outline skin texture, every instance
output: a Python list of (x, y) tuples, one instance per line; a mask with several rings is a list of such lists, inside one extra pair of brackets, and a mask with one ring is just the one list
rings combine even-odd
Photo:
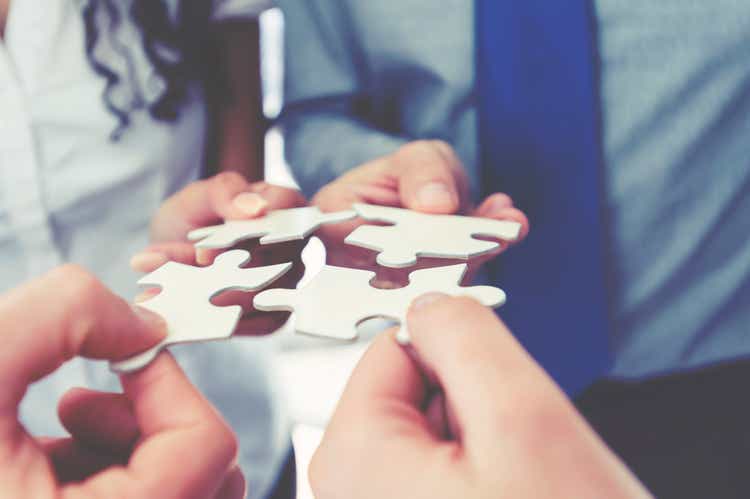
[(491, 311), (468, 298), (451, 298), (441, 295), (426, 295), (413, 304), (407, 320), (413, 343), (410, 352), (400, 347), (389, 332), (377, 339), (356, 368), (310, 467), (310, 480), (317, 499), (402, 497), (431, 499), (469, 497), (481, 499), (569, 497), (586, 498), (644, 498), (651, 497), (626, 467), (612, 454), (567, 399)]
[[(27, 433), (17, 418), (19, 404), (28, 385), (50, 374), (66, 361), (76, 356), (116, 361), (156, 344), (165, 334), (165, 326), (159, 318), (143, 310), (137, 311), (109, 291), (93, 277), (76, 266), (65, 266), (0, 297), (0, 331), (4, 346), (0, 353), (0, 463), (3, 478), (0, 497), (69, 498), (203, 498), (232, 499), (244, 497), (244, 480), (235, 463), (237, 448), (235, 436), (219, 415), (189, 382), (170, 355), (165, 353), (145, 369), (121, 378), (124, 393), (106, 393), (80, 389), (70, 390), (60, 402), (58, 410), (61, 421), (72, 436), (65, 438), (36, 438)], [(188, 455), (191, 459), (174, 459)]]
[[(351, 170), (323, 188), (314, 196), (312, 203), (327, 212), (349, 209), (353, 203), (362, 202), (379, 205), (408, 208), (427, 213), (440, 214), (461, 214), (520, 222), (523, 226), (518, 242), (525, 237), (529, 229), (529, 224), (525, 215), (513, 206), (511, 198), (501, 193), (490, 195), (477, 207), (473, 206), (469, 197), (468, 182), (462, 165), (450, 145), (442, 141), (425, 140), (413, 142), (403, 146), (392, 154), (376, 159)], [(407, 269), (389, 269), (378, 267), (375, 262), (376, 252), (344, 244), (345, 237), (363, 221), (357, 219), (352, 221), (323, 227), (318, 234), (326, 245), (329, 264), (369, 269), (377, 273), (376, 285), (383, 287), (398, 287), (406, 284), (408, 272), (421, 268), (455, 264), (456, 260), (429, 258), (420, 259), (417, 266)], [(485, 262), (507, 249), (508, 244), (501, 244), (497, 251), (471, 260), (466, 282), (470, 281), (477, 269)]]
[[(235, 172), (225, 172), (208, 179), (194, 182), (165, 201), (153, 219), (151, 227), (151, 245), (131, 260), (131, 265), (135, 271), (148, 273), (170, 260), (191, 265), (210, 265), (220, 250), (203, 250), (196, 253), (193, 243), (186, 241), (187, 233), (193, 229), (221, 223), (225, 220), (249, 219), (261, 216), (271, 210), (306, 206), (306, 201), (298, 191), (261, 182), (250, 183), (241, 175)], [(293, 269), (273, 284), (278, 287), (294, 287), (304, 274), (304, 268), (300, 255), (306, 241), (295, 241), (277, 245), (261, 246), (254, 241), (235, 246), (250, 251), (252, 259), (248, 266), (254, 267), (289, 262), (294, 264)], [(287, 319), (290, 313), (257, 313), (252, 306), (253, 293), (241, 292), (226, 292), (211, 300), (216, 305), (241, 305), (246, 311), (235, 334), (260, 335), (270, 333), (278, 329)], [(159, 290), (151, 289), (139, 296), (135, 301), (142, 301), (154, 296)]]
[(220, 74), (221, 78), (211, 78), (211, 74), (207, 75), (206, 96), (211, 118), (207, 140), (208, 146), (208, 164), (216, 167), (211, 173), (234, 171), (251, 181), (261, 181), (264, 177), (264, 136), (267, 122), (263, 116), (260, 65), (260, 28), (258, 20), (236, 20), (224, 21), (214, 26), (213, 30), (215, 67), (212, 74)]
[(0, 0), (0, 38), (2, 38), (4, 34), (4, 31), (9, 10), (10, 4), (10, 0)]

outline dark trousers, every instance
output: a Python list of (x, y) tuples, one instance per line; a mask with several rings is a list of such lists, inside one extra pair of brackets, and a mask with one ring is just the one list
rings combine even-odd
[(750, 360), (637, 382), (602, 381), (593, 386), (575, 400), (578, 408), (595, 429), (656, 497), (670, 499), (717, 499), (750, 498)]
[(291, 448), (285, 464), (279, 474), (279, 476), (273, 490), (268, 494), (267, 499), (296, 499), (296, 467), (295, 454), (293, 448)]

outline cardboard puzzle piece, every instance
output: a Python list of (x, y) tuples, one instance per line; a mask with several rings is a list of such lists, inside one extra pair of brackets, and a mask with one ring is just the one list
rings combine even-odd
[(356, 213), (352, 210), (330, 213), (322, 213), (316, 206), (272, 211), (266, 215), (260, 218), (249, 220), (228, 221), (221, 225), (205, 227), (191, 231), (187, 236), (190, 241), (199, 241), (194, 245), (198, 248), (229, 248), (241, 241), (260, 237), (260, 244), (272, 244), (294, 240), (303, 239), (311, 234), (323, 224), (342, 222), (356, 217)]
[(168, 335), (162, 342), (148, 350), (125, 360), (111, 363), (110, 368), (116, 372), (131, 372), (143, 368), (154, 359), (160, 350), (171, 344), (221, 339), (231, 336), (242, 314), (242, 307), (238, 305), (225, 307), (215, 306), (209, 301), (215, 296), (227, 290), (255, 291), (263, 288), (286, 273), (293, 265), (289, 263), (253, 268), (239, 268), (250, 260), (250, 254), (243, 250), (232, 250), (219, 255), (210, 267), (196, 267), (170, 261), (137, 282), (146, 286), (160, 286), (160, 294), (138, 305), (161, 315), (167, 323)]
[(418, 257), (430, 257), (467, 259), (491, 252), (500, 246), (498, 242), (477, 239), (473, 236), (482, 236), (508, 241), (516, 240), (519, 236), (521, 224), (510, 221), (502, 221), (485, 218), (450, 215), (440, 215), (426, 214), (404, 209), (355, 203), (354, 207), (359, 216), (367, 220), (395, 224), (388, 226), (364, 225), (357, 228), (345, 239), (346, 243), (378, 251), (377, 264), (394, 268), (408, 267), (416, 264)]
[(260, 311), (290, 311), (295, 313), (295, 330), (300, 333), (343, 340), (352, 340), (357, 338), (357, 326), (369, 319), (384, 318), (399, 322), (401, 326), (398, 339), (408, 344), (408, 333), (405, 327), (405, 317), (412, 300), (426, 293), (438, 292), (455, 296), (467, 295), (490, 307), (498, 307), (505, 302), (505, 293), (500, 289), (489, 286), (477, 286), (463, 287), (459, 285), (467, 269), (466, 264), (418, 270), (409, 275), (409, 286), (396, 289), (381, 289), (373, 287), (369, 284), (375, 276), (374, 272), (331, 266), (326, 266), (302, 289), (272, 289), (264, 291), (254, 297), (254, 306)]

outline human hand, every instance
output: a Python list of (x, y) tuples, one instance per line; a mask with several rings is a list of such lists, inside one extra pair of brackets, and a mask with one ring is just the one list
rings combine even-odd
[[(497, 193), (488, 197), (477, 207), (472, 206), (469, 196), (468, 181), (463, 167), (450, 146), (444, 142), (423, 140), (409, 143), (392, 154), (373, 160), (350, 171), (321, 189), (311, 202), (325, 212), (349, 209), (355, 202), (406, 208), (432, 214), (460, 214), (519, 222), (523, 226), (518, 241), (522, 240), (528, 232), (528, 222), (524, 214), (513, 206), (512, 200), (505, 194)], [(321, 228), (319, 235), (325, 243), (330, 264), (375, 270), (378, 274), (378, 281), (382, 286), (406, 284), (408, 272), (420, 268), (445, 265), (456, 261), (434, 258), (421, 258), (417, 267), (407, 269), (391, 269), (379, 268), (375, 263), (376, 252), (345, 244), (344, 239), (363, 221), (354, 220)], [(467, 282), (481, 265), (507, 248), (508, 243), (502, 243), (496, 251), (471, 260)]]
[(121, 377), (124, 393), (107, 393), (78, 389), (69, 391), (59, 403), (58, 411), (62, 423), (71, 434), (68, 438), (35, 438), (27, 433), (18, 419), (18, 407), (28, 386), (48, 375), (75, 356), (107, 360), (122, 359), (153, 346), (165, 336), (166, 328), (160, 319), (146, 310), (133, 308), (110, 292), (94, 278), (78, 267), (66, 266), (0, 297), (0, 335), (4, 343), (0, 353), (0, 467), (3, 479), (0, 483), (0, 497), (67, 498), (202, 498), (231, 499), (244, 497), (244, 479), (235, 464), (237, 445), (234, 435), (218, 414), (190, 383), (170, 356), (165, 352), (153, 363), (141, 371)]
[[(225, 172), (208, 179), (194, 182), (165, 201), (152, 221), (151, 232), (152, 245), (132, 258), (131, 265), (135, 271), (146, 273), (151, 272), (168, 261), (175, 261), (190, 265), (209, 265), (222, 250), (204, 250), (196, 251), (193, 243), (187, 241), (187, 234), (193, 229), (221, 223), (225, 220), (252, 219), (263, 215), (272, 210), (306, 206), (306, 201), (299, 191), (269, 184), (264, 182), (249, 183), (239, 173)], [(234, 247), (248, 250), (251, 254), (251, 267), (293, 262), (293, 269), (274, 283), (276, 287), (294, 287), (304, 274), (304, 267), (300, 255), (306, 241), (295, 241), (272, 245), (259, 245), (257, 241), (248, 241)], [(265, 334), (276, 330), (287, 320), (289, 312), (259, 313), (252, 306), (252, 299), (255, 293), (228, 291), (213, 299), (216, 305), (241, 305), (245, 312), (237, 328), (237, 334)], [(151, 288), (135, 300), (143, 301), (156, 295), (159, 291)]]
[(408, 316), (412, 354), (397, 345), (390, 332), (376, 339), (355, 370), (310, 467), (311, 483), (317, 499), (402, 497), (432, 499), (467, 497), (480, 499), (569, 497), (582, 498), (645, 498), (651, 496), (625, 466), (609, 450), (542, 369), (529, 356), (493, 312), (469, 298), (451, 298), (441, 295), (426, 295), (414, 302)]

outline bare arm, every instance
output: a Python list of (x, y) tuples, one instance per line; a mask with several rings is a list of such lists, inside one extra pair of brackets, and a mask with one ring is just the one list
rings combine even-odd
[(236, 171), (251, 181), (263, 180), (264, 153), (263, 148), (266, 125), (262, 110), (262, 99), (260, 69), (260, 28), (257, 20), (231, 20), (217, 24), (215, 28), (216, 77), (208, 74), (207, 97), (211, 116), (208, 134), (208, 175), (224, 171)]
[(2, 38), (4, 34), (5, 25), (6, 23), (10, 5), (10, 0), (0, 0), (0, 38)]

